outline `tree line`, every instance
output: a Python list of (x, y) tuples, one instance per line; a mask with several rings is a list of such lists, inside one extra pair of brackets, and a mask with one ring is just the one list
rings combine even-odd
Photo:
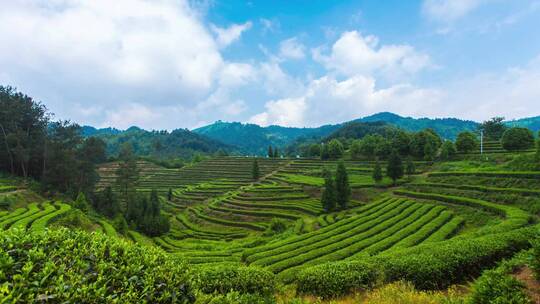
[(322, 176), (324, 177), (324, 185), (321, 197), (321, 202), (323, 209), (327, 212), (338, 210), (343, 210), (347, 208), (350, 200), (351, 192), (348, 175), (344, 164), (341, 160), (337, 165), (334, 179), (332, 172), (326, 168), (323, 168)]

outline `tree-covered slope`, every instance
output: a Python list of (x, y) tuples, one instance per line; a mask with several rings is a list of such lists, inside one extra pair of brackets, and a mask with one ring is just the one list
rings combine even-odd
[(237, 122), (226, 122), (218, 121), (214, 123), (194, 130), (192, 131), (197, 133), (239, 148), (243, 153), (258, 154), (266, 154), (267, 149), (270, 145), (278, 147), (282, 147), (301, 137), (322, 137), (326, 136), (339, 127), (339, 125), (327, 125), (316, 128), (301, 128), (274, 126), (263, 127), (253, 124), (245, 124)]
[(479, 124), (473, 121), (462, 120), (455, 118), (420, 118), (404, 117), (388, 112), (383, 112), (355, 120), (361, 122), (371, 122), (382, 121), (409, 131), (417, 131), (428, 128), (435, 130), (438, 134), (444, 138), (451, 139), (455, 139), (458, 133), (465, 131), (472, 131), (476, 130)]
[(124, 131), (120, 131), (112, 128), (102, 129), (97, 129), (90, 127), (83, 127), (83, 135), (99, 137), (105, 141), (107, 145), (107, 154), (111, 156), (117, 155), (122, 145), (127, 142), (131, 143), (134, 153), (139, 156), (149, 156), (161, 158), (172, 158), (181, 157), (188, 158), (192, 156), (196, 153), (214, 153), (220, 150), (230, 151), (234, 149), (230, 146), (205, 136), (185, 129), (176, 129), (171, 132), (165, 131), (149, 131), (141, 129), (137, 127), (132, 127)]
[(540, 116), (535, 116), (537, 117), (531, 117), (508, 121), (505, 123), (509, 126), (514, 127), (523, 127), (528, 128), (535, 132), (540, 130)]

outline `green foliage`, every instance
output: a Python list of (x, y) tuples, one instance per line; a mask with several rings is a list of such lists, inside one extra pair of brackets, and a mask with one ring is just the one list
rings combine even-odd
[(321, 150), (321, 155), (320, 153), (321, 160), (328, 160), (330, 157), (329, 147), (328, 144), (323, 144)]
[(321, 155), (321, 145), (316, 143), (309, 145), (309, 149), (308, 156), (313, 157), (320, 157)]
[(526, 128), (515, 127), (509, 129), (504, 132), (502, 136), (501, 141), (503, 148), (510, 151), (522, 150), (531, 149), (534, 145), (534, 137), (533, 132)]
[(410, 157), (407, 159), (406, 165), (405, 172), (408, 176), (410, 176), (416, 173), (416, 168), (414, 163)]
[(131, 144), (126, 142), (123, 145), (121, 150), (119, 154), (119, 159), (122, 161), (118, 164), (118, 168), (116, 171), (116, 183), (119, 187), (121, 192), (126, 200), (128, 194), (134, 191), (135, 184), (139, 177), (139, 171), (137, 167), (136, 159), (133, 153)]
[(257, 159), (254, 159), (252, 164), (251, 171), (252, 179), (254, 180), (258, 180), (260, 177), (260, 171)]
[(524, 290), (524, 285), (516, 279), (500, 270), (497, 269), (485, 271), (479, 279), (475, 281), (472, 287), (472, 291), (468, 301), (471, 304), (527, 304), (532, 303)]
[(168, 218), (164, 215), (161, 214), (161, 206), (157, 192), (154, 188), (151, 192), (149, 197), (143, 194), (133, 194), (128, 197), (127, 206), (125, 217), (126, 220), (132, 228), (140, 231), (149, 236), (156, 236), (161, 235), (169, 231), (170, 225)]
[(274, 156), (274, 151), (271, 145), (269, 147), (268, 145), (268, 150), (267, 155), (269, 158), (273, 158)]
[(101, 234), (90, 234), (80, 231), (61, 229), (37, 233), (28, 233), (19, 230), (3, 232), (0, 237), (0, 280), (5, 283), (0, 290), (0, 298), (7, 302), (31, 303), (37, 301), (88, 303), (117, 302), (128, 303), (146, 302), (155, 303), (194, 303), (194, 298), (188, 276), (188, 269), (185, 263), (169, 256), (161, 250), (134, 245), (126, 241), (107, 237)]
[(329, 158), (332, 159), (338, 159), (342, 157), (344, 152), (344, 148), (342, 143), (337, 139), (332, 139), (328, 144), (328, 150)]
[(372, 263), (360, 261), (355, 263), (347, 262), (339, 262), (326, 264), (322, 266), (309, 267), (299, 273), (297, 277), (298, 285), (298, 292), (302, 293), (316, 295), (325, 298), (330, 298), (346, 294), (352, 290), (364, 289), (368, 289), (374, 286), (380, 276), (379, 269)]
[(79, 193), (75, 201), (74, 202), (73, 206), (78, 209), (84, 212), (87, 212), (88, 210), (88, 204), (86, 198), (86, 197), (83, 192), (79, 192)]
[(335, 184), (333, 179), (332, 174), (328, 169), (324, 168), (323, 170), (324, 184), (324, 188), (321, 197), (321, 203), (324, 210), (328, 212), (335, 209), (336, 205), (336, 201)]
[(287, 228), (287, 226), (285, 222), (284, 221), (277, 218), (273, 218), (270, 223), (268, 230), (272, 232), (273, 233), (280, 233), (284, 232)]
[(128, 225), (124, 217), (120, 215), (118, 215), (114, 218), (113, 223), (113, 225), (116, 231), (122, 235), (126, 235), (129, 229)]
[(442, 140), (440, 138), (433, 130), (429, 129), (425, 129), (425, 130), (415, 133), (412, 137), (410, 145), (411, 153), (414, 156), (420, 158), (424, 158), (428, 160), (432, 160), (441, 144), (442, 144)]
[(491, 119), (483, 122), (479, 127), (479, 129), (483, 130), (484, 134), (485, 137), (490, 140), (500, 140), (503, 135), (503, 133), (507, 130), (507, 126), (504, 123), (504, 117), (495, 117)]
[(402, 178), (404, 174), (404, 170), (402, 160), (400, 156), (395, 152), (393, 152), (390, 157), (388, 161), (386, 173), (388, 177), (392, 179), (393, 182), (395, 186), (395, 184), (398, 179)]
[(458, 136), (456, 140), (456, 148), (458, 152), (465, 153), (470, 153), (477, 149), (479, 144), (478, 140), (476, 136), (476, 135), (471, 132), (461, 132)]
[[(436, 243), (428, 243), (406, 249), (392, 250), (382, 254), (357, 260), (328, 263), (306, 268), (297, 275), (297, 282), (303, 292), (327, 296), (337, 296), (348, 292), (356, 287), (361, 288), (371, 285), (378, 275), (371, 274), (370, 269), (378, 270), (381, 282), (393, 282), (399, 280), (404, 280), (413, 283), (415, 287), (424, 290), (434, 290), (446, 288), (471, 276), (478, 275), (482, 270), (492, 266), (502, 258), (509, 257), (516, 252), (529, 246), (529, 240), (534, 229), (526, 228), (510, 232), (488, 235), (476, 238), (458, 238)], [(330, 287), (343, 285), (344, 288), (340, 289), (335, 287), (331, 289), (334, 293), (318, 287), (317, 284), (323, 284)], [(342, 283), (351, 281), (355, 284)]]
[(120, 205), (119, 201), (117, 197), (112, 190), (113, 189), (109, 186), (103, 190), (95, 195), (93, 202), (94, 208), (100, 213), (110, 218), (114, 217), (120, 210)]
[(530, 260), (530, 265), (532, 268), (534, 272), (537, 279), (540, 280), (540, 238), (538, 235), (532, 240), (531, 245), (532, 243), (532, 248)]
[(372, 175), (373, 180), (377, 183), (379, 183), (381, 182), (383, 178), (383, 174), (381, 166), (378, 160), (375, 164), (374, 169)]
[(224, 265), (222, 266), (208, 266), (197, 269), (193, 276), (194, 286), (203, 292), (209, 294), (215, 293), (226, 294), (232, 291), (249, 294), (269, 295), (274, 293), (276, 289), (276, 280), (274, 274), (266, 270), (259, 268), (234, 265)]
[(339, 161), (337, 166), (336, 173), (335, 184), (336, 202), (338, 206), (342, 209), (346, 209), (348, 206), (351, 194), (351, 190), (350, 188), (348, 175), (343, 161)]
[(456, 154), (456, 148), (453, 142), (449, 141), (450, 140), (445, 140), (442, 145), (441, 148), (440, 158), (443, 160), (447, 160), (451, 158), (452, 156)]

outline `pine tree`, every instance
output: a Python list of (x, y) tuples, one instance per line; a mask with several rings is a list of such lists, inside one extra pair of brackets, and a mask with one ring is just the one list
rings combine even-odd
[(278, 148), (276, 146), (274, 149), (274, 154), (273, 152), (274, 158), (278, 158), (279, 156)]
[(156, 189), (152, 189), (151, 193), (150, 194), (150, 198), (149, 203), (150, 201), (149, 209), (150, 207), (149, 214), (152, 216), (158, 216), (160, 213), (160, 206), (159, 197)]
[(167, 194), (167, 199), (168, 201), (172, 201), (173, 197), (172, 189), (170, 187)]
[(409, 158), (411, 157), (407, 158), (406, 169), (406, 173), (409, 177), (414, 174), (416, 170), (415, 165), (411, 158)]
[(252, 176), (253, 180), (258, 180), (260, 177), (260, 172), (258, 162), (255, 158), (252, 164)]
[(342, 210), (347, 208), (351, 193), (348, 177), (344, 163), (340, 161), (337, 166), (336, 173), (336, 179), (335, 183), (336, 187), (336, 201), (339, 206)]
[(404, 173), (402, 161), (399, 155), (396, 151), (393, 151), (388, 160), (387, 171), (387, 176), (389, 177), (393, 180), (393, 184), (395, 185), (397, 180), (402, 177), (403, 177)]
[(325, 160), (329, 159), (330, 155), (329, 153), (329, 149), (327, 144), (323, 144), (321, 151), (321, 160)]
[(374, 168), (372, 177), (373, 179), (376, 183), (380, 183), (381, 182), (383, 178), (382, 169), (380, 164), (379, 161), (377, 161)]
[(324, 183), (324, 187), (321, 198), (321, 202), (322, 206), (325, 211), (331, 211), (335, 208), (336, 204), (335, 187), (334, 181), (331, 173), (328, 169), (324, 168), (323, 171), (323, 176), (325, 181)]
[(274, 154), (273, 149), (271, 145), (269, 145), (268, 150), (268, 154), (267, 152), (268, 158), (273, 158), (274, 156)]

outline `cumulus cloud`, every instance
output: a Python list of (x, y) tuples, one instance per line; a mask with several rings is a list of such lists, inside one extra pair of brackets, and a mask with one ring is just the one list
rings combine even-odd
[(305, 46), (301, 43), (300, 43), (296, 37), (294, 37), (289, 39), (281, 41), (280, 46), (280, 57), (288, 59), (303, 59), (305, 56)]
[(252, 22), (249, 21), (243, 24), (234, 24), (227, 28), (220, 28), (214, 25), (211, 26), (212, 31), (216, 34), (219, 46), (223, 48), (228, 46), (232, 43), (238, 40), (242, 34), (244, 32), (248, 30), (252, 27)]
[(441, 94), (438, 90), (418, 88), (409, 84), (402, 84), (383, 89), (377, 89), (374, 78), (357, 75), (342, 81), (337, 80), (329, 75), (311, 81), (302, 95), (294, 98), (287, 98), (266, 102), (265, 111), (252, 116), (250, 121), (264, 125), (279, 124), (301, 127), (306, 126), (312, 127), (328, 123), (339, 123), (389, 109), (404, 115), (430, 115), (436, 106), (440, 106)]
[[(239, 38), (242, 32), (251, 26), (249, 22), (242, 25), (234, 25), (226, 29), (216, 29), (219, 33), (215, 39), (204, 23), (199, 12), (195, 11), (187, 1), (171, 1), (119, 0), (112, 2), (104, 0), (82, 1), (73, 0), (35, 1), (14, 0), (4, 3), (0, 15), (0, 79), (2, 83), (16, 86), (21, 90), (42, 100), (61, 118), (70, 118), (83, 123), (99, 124), (105, 120), (115, 126), (123, 126), (129, 123), (138, 123), (146, 126), (151, 125), (149, 119), (161, 119), (146, 109), (173, 107), (179, 109), (196, 108), (198, 103), (205, 100), (221, 86), (231, 87), (245, 82), (250, 73), (248, 65), (224, 61), (219, 49)], [(79, 111), (74, 105), (91, 105), (95, 109), (108, 109), (107, 113), (92, 111)], [(122, 115), (127, 110), (134, 115)], [(178, 126), (182, 124), (177, 121), (173, 122)], [(183, 116), (183, 112), (179, 110), (178, 115)]]
[(329, 51), (329, 54), (325, 54), (321, 48), (313, 49), (313, 58), (324, 65), (328, 69), (333, 70), (345, 76), (364, 75), (370, 75), (374, 74), (381, 75), (391, 78), (395, 78), (401, 75), (410, 75), (418, 72), (431, 66), (430, 57), (427, 55), (417, 51), (410, 45), (379, 45), (379, 39), (375, 36), (371, 35), (365, 36), (356, 31), (349, 31), (342, 34), (338, 40), (334, 43)]

